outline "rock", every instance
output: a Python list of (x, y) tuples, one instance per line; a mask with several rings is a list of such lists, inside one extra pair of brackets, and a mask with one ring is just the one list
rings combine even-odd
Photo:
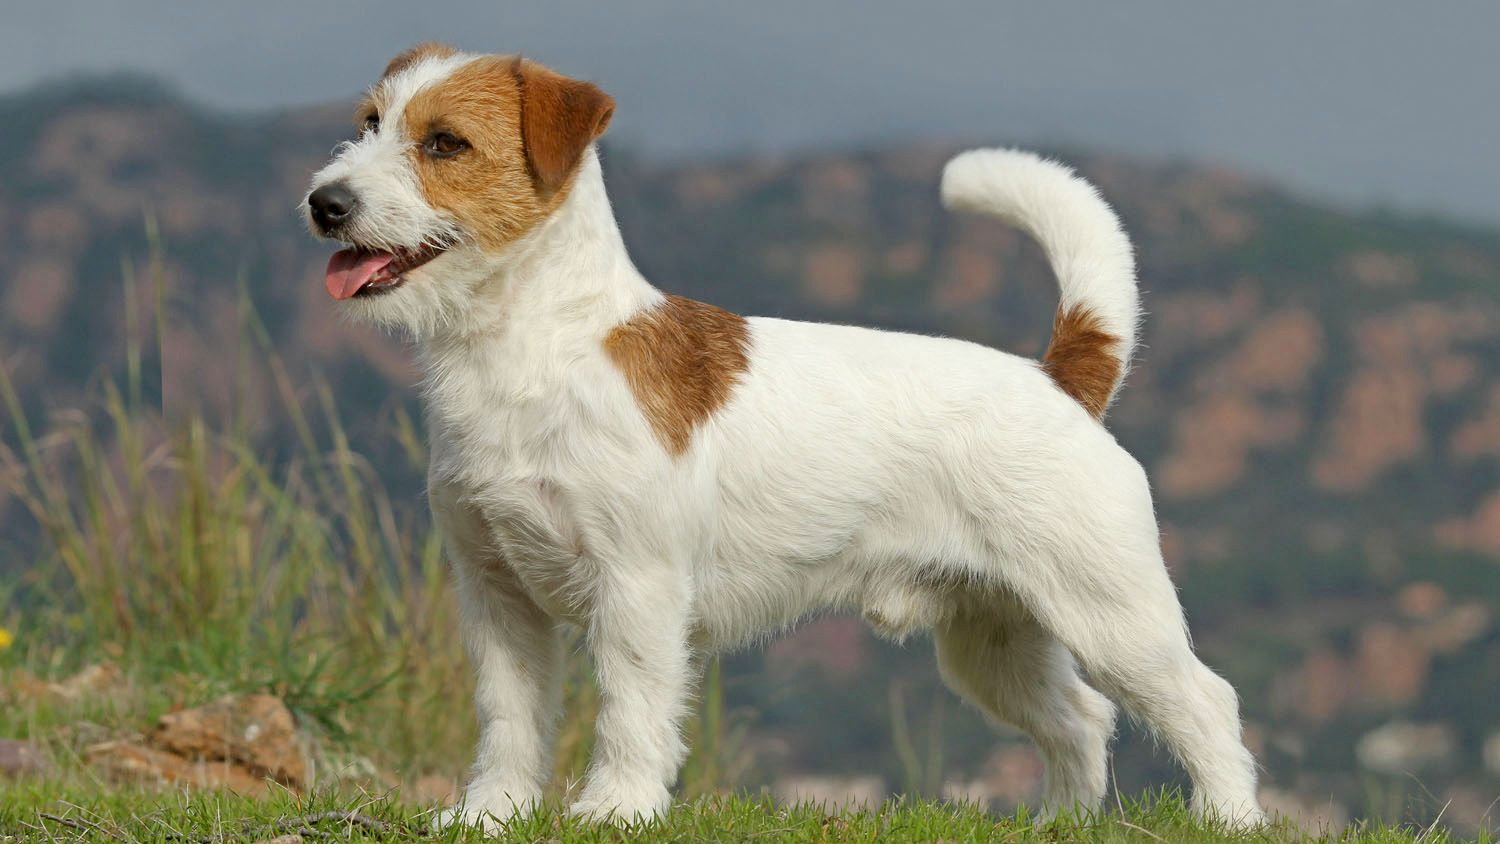
[(71, 677), (58, 683), (50, 684), (52, 692), (65, 700), (76, 700), (93, 696), (100, 696), (116, 690), (122, 685), (123, 673), (118, 667), (110, 663), (100, 663), (87, 666)]
[(1369, 287), (1381, 288), (1403, 286), (1415, 283), (1422, 276), (1415, 262), (1410, 256), (1372, 250), (1350, 253), (1342, 262), (1344, 270), (1358, 282)]
[(113, 741), (92, 746), (85, 755), (89, 762), (115, 777), (159, 785), (187, 785), (208, 789), (227, 788), (243, 794), (261, 795), (271, 790), (270, 780), (297, 791), (308, 785), (308, 763), (298, 739), (292, 716), (280, 699), (269, 695), (228, 696), (201, 707), (165, 714), (144, 741)]
[(22, 670), (9, 671), (1, 688), (10, 699), (23, 702), (40, 700), (75, 701), (89, 697), (96, 697), (119, 690), (123, 683), (123, 674), (118, 667), (110, 663), (97, 663), (86, 667), (67, 679), (55, 682), (48, 682)]
[(36, 699), (46, 694), (46, 688), (48, 684), (26, 671), (19, 669), (15, 669), (4, 673), (0, 680), (0, 699), (17, 702), (24, 702)]
[(1314, 723), (1322, 723), (1334, 717), (1358, 692), (1355, 673), (1351, 665), (1330, 647), (1316, 645), (1305, 657), (1301, 666), (1275, 685), (1274, 704), (1278, 710), (1293, 709), (1300, 719)]
[(1397, 775), (1409, 774), (1433, 768), (1449, 760), (1455, 751), (1455, 739), (1452, 729), (1447, 724), (1429, 723), (1390, 722), (1367, 733), (1356, 744), (1356, 755), (1362, 767), (1379, 772)]
[(1416, 700), (1425, 688), (1430, 666), (1430, 654), (1418, 636), (1402, 626), (1383, 621), (1376, 621), (1359, 630), (1355, 668), (1361, 694), (1366, 699), (1394, 703), (1406, 703)]
[(154, 745), (188, 759), (218, 760), (238, 763), (255, 773), (296, 789), (304, 787), (307, 781), (307, 760), (299, 744), (293, 717), (281, 700), (275, 696), (261, 695), (227, 696), (200, 708), (184, 710), (162, 716), (149, 740)]
[(85, 757), (88, 762), (113, 777), (153, 785), (190, 786), (203, 789), (229, 789), (241, 794), (259, 796), (268, 793), (270, 788), (263, 777), (243, 766), (225, 761), (193, 761), (173, 753), (133, 742), (117, 741), (96, 745), (86, 750)]
[(859, 300), (864, 282), (860, 251), (838, 244), (828, 244), (811, 249), (807, 254), (804, 263), (804, 288), (811, 299), (821, 304), (836, 307), (846, 307)]
[(1422, 581), (1408, 585), (1398, 592), (1396, 602), (1399, 610), (1406, 618), (1421, 620), (1435, 618), (1448, 602), (1447, 593), (1441, 586), (1432, 582)]
[(0, 777), (18, 778), (24, 776), (33, 776), (45, 774), (52, 768), (41, 747), (35, 742), (22, 740), (0, 739)]
[(1418, 631), (1419, 638), (1429, 650), (1441, 654), (1456, 653), (1488, 633), (1491, 623), (1491, 611), (1484, 603), (1472, 602), (1453, 607), (1450, 611), (1435, 619)]

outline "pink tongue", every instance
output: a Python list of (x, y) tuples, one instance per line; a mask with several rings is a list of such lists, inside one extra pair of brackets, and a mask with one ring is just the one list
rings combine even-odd
[(374, 275), (393, 261), (396, 257), (390, 252), (373, 252), (351, 249), (343, 249), (331, 256), (325, 272), (325, 285), (330, 296), (337, 300), (344, 300), (352, 297), (371, 280)]

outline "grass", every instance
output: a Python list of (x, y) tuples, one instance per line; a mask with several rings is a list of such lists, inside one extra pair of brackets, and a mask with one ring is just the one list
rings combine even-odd
[[(268, 383), (273, 406), (254, 407), (246, 400), (216, 414), (193, 405), (168, 407), (151, 397), (151, 348), (162, 344), (166, 308), (159, 260), (151, 259), (145, 286), (126, 273), (124, 372), (101, 375), (88, 405), (34, 420), (2, 359), (0, 363), (0, 502), (8, 496), (6, 569), (20, 575), (0, 581), (0, 625), (10, 641), (0, 651), (0, 672), (23, 670), (49, 679), (64, 676), (84, 665), (108, 660), (122, 668), (129, 682), (108, 713), (90, 713), (110, 733), (141, 729), (168, 707), (198, 705), (225, 693), (269, 691), (282, 697), (323, 752), (366, 758), (372, 766), (408, 778), (434, 772), (455, 778), (473, 746), (473, 718), (458, 705), (473, 683), (458, 635), (440, 547), (420, 500), (392, 500), (371, 464), (353, 447), (330, 388), (315, 377), (294, 378), (248, 304), (242, 305), (243, 329), (232, 364), (238, 397)], [(558, 779), (565, 782), (588, 751), (594, 695), (581, 657), (570, 663), (573, 721), (564, 727)], [(50, 740), (82, 715), (46, 701), (13, 702), (0, 708), (0, 735)], [(424, 466), (423, 438), (399, 406), (382, 427), (391, 451)]]
[[(294, 378), (247, 304), (234, 367), (238, 396), (269, 383), (274, 407), (252, 407), (245, 400), (217, 415), (196, 407), (168, 407), (148, 397), (149, 345), (161, 345), (165, 297), (159, 261), (150, 261), (145, 296), (126, 273), (124, 372), (99, 378), (90, 405), (36, 420), (0, 358), (0, 503), (10, 497), (8, 552), (19, 555), (18, 577), (0, 583), (0, 737), (30, 739), (43, 748), (52, 769), (43, 777), (0, 783), (0, 841), (255, 841), (306, 825), (308, 839), (481, 841), (472, 829), (429, 835), (428, 812), (408, 787), (426, 773), (459, 780), (475, 737), (466, 699), (473, 681), (458, 636), (439, 543), (419, 503), (394, 500), (351, 440), (330, 389), (316, 378)], [(1210, 841), (1243, 839), (1193, 822), (1175, 795), (1125, 804), (1097, 817), (1043, 825), (933, 801), (897, 802), (866, 811), (829, 812), (814, 806), (777, 806), (760, 796), (730, 797), (754, 772), (741, 725), (727, 715), (717, 665), (711, 663), (688, 734), (694, 749), (678, 785), (683, 804), (660, 823), (622, 829), (584, 824), (549, 810), (511, 826), (506, 837), (518, 841)], [(278, 694), (295, 714), (319, 773), (310, 798), (282, 792), (258, 799), (226, 793), (163, 791), (103, 780), (83, 759), (89, 745), (146, 731), (166, 710), (209, 702), (222, 694), (263, 691)], [(551, 799), (559, 803), (585, 770), (599, 698), (586, 662), (574, 647)], [(22, 674), (53, 680), (100, 661), (118, 666), (121, 676), (104, 694), (74, 698), (16, 695)], [(914, 791), (937, 792), (942, 758), (915, 740), (898, 699), (893, 737)], [(426, 461), (418, 426), (397, 408), (382, 428), (415, 469)], [(1350, 830), (1332, 841), (1450, 841), (1441, 829), (1372, 828)], [(353, 810), (378, 820), (369, 826), (309, 817)], [(1291, 826), (1283, 825), (1244, 840), (1302, 840)], [(287, 430), (298, 445), (289, 453), (272, 448)]]
[[(126, 264), (122, 370), (100, 373), (84, 407), (36, 412), (0, 356), (0, 508), (5, 508), (0, 573), (0, 738), (33, 739), (47, 750), (59, 781), (75, 794), (112, 794), (113, 785), (93, 782), (81, 756), (91, 743), (139, 734), (167, 710), (204, 704), (226, 693), (271, 692), (288, 704), (308, 740), (321, 789), (337, 795), (410, 783), (428, 774), (460, 781), (476, 737), (468, 699), (473, 678), (453, 620), (457, 615), (439, 543), (420, 498), (390, 496), (372, 465), (354, 445), (331, 388), (314, 374), (294, 375), (246, 299), (241, 299), (242, 333), (225, 358), (236, 401), (229, 408), (204, 409), (194, 399), (168, 406), (159, 365), (169, 307), (154, 228), (147, 223), (152, 250), (142, 284)], [(733, 783), (749, 769), (740, 726), (726, 714), (716, 665), (710, 664), (698, 713), (684, 726), (696, 749), (683, 770), (682, 790), (690, 798)], [(599, 699), (586, 658), (573, 646), (552, 793), (558, 799), (586, 768)], [(23, 676), (55, 681), (98, 662), (118, 667), (123, 677), (103, 695), (76, 700), (10, 694)], [(427, 459), (419, 427), (398, 404), (378, 427), (379, 446), (419, 475)], [(272, 397), (270, 407), (245, 399), (258, 394)]]
[[(885, 844), (912, 842), (1182, 842), (1268, 842), (1317, 841), (1406, 844), (1444, 844), (1455, 840), (1443, 831), (1392, 827), (1352, 828), (1336, 834), (1308, 835), (1284, 825), (1242, 834), (1193, 820), (1176, 794), (1166, 794), (1093, 817), (1036, 823), (1023, 813), (1000, 818), (970, 806), (917, 801), (892, 801), (875, 808), (831, 812), (815, 805), (781, 806), (759, 797), (710, 796), (676, 807), (664, 820), (618, 826), (583, 822), (546, 807), (527, 819), (509, 823), (498, 838), (505, 841), (568, 844), (590, 842), (879, 842)], [(0, 810), (0, 843), (7, 834), (19, 841), (115, 841), (159, 844), (187, 841), (257, 841), (300, 830), (308, 840), (323, 836), (338, 840), (395, 842), (400, 841), (475, 842), (493, 840), (474, 828), (431, 829), (431, 811), (412, 809), (386, 797), (284, 796), (255, 800), (221, 794), (84, 793), (42, 789), (15, 794)]]

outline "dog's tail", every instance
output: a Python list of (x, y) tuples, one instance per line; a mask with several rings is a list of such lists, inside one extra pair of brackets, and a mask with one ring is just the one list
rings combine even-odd
[(1132, 247), (1116, 215), (1092, 185), (1061, 164), (1019, 150), (981, 149), (960, 153), (945, 166), (941, 186), (942, 201), (949, 209), (989, 213), (1025, 230), (1041, 244), (1060, 285), (1060, 304), (1042, 366), (1057, 385), (1098, 419), (1103, 417), (1128, 369), (1136, 341), (1139, 304)]

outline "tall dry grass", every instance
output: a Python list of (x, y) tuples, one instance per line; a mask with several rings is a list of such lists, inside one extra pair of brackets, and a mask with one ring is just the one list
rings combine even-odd
[[(194, 409), (170, 412), (143, 400), (143, 363), (152, 343), (160, 350), (166, 318), (160, 241), (153, 236), (146, 282), (154, 305), (142, 319), (135, 308), (138, 281), (126, 266), (124, 373), (101, 377), (93, 404), (37, 422), (30, 418), (8, 369), (0, 361), (0, 481), (23, 512), (9, 520), (31, 539), (17, 579), (0, 590), (18, 639), (0, 664), (51, 674), (107, 658), (120, 664), (137, 686), (171, 688), (178, 697), (205, 698), (228, 691), (268, 690), (280, 695), (328, 753), (406, 780), (430, 771), (458, 777), (472, 747), (474, 728), (467, 697), (473, 683), (459, 637), (440, 544), (420, 501), (392, 502), (376, 467), (352, 446), (332, 388), (317, 378), (292, 373), (244, 295), (235, 379), (270, 378), (277, 400), (275, 407), (251, 409), (243, 402), (221, 419)], [(698, 747), (683, 774), (689, 795), (725, 787), (747, 770), (740, 732), (727, 725), (716, 665), (710, 669), (700, 714), (686, 728)], [(560, 733), (556, 784), (559, 789), (582, 775), (599, 700), (585, 659), (575, 646), (569, 665), (568, 714)], [(417, 467), (426, 459), (420, 426), (399, 409), (383, 433)], [(263, 432), (292, 431), (292, 448)], [(196, 702), (147, 696), (161, 706)]]

